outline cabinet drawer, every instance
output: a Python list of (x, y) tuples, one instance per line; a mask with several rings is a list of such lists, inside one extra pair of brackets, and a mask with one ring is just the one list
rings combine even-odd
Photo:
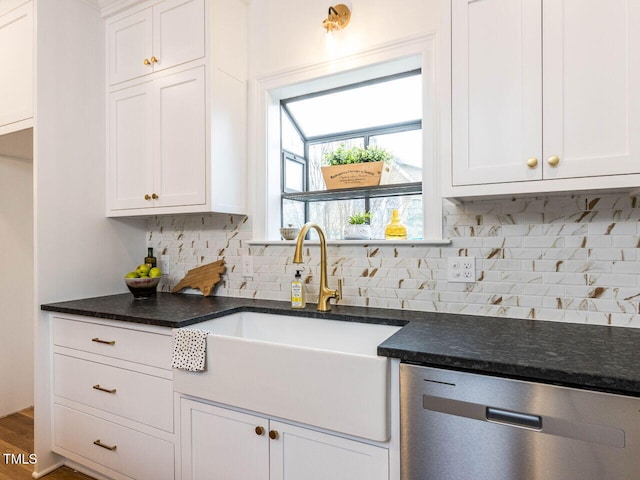
[(173, 433), (173, 386), (170, 380), (107, 365), (58, 354), (54, 354), (54, 391), (56, 396), (64, 398), (115, 414), (128, 419)]
[[(54, 446), (74, 453), (91, 461), (138, 480), (170, 480), (174, 478), (174, 445), (168, 442), (59, 405), (54, 405)], [(95, 444), (99, 443), (106, 448)]]
[(53, 340), (56, 345), (98, 354), (148, 365), (169, 370), (171, 369), (172, 337), (168, 335), (164, 335), (86, 322), (54, 317), (53, 322)]

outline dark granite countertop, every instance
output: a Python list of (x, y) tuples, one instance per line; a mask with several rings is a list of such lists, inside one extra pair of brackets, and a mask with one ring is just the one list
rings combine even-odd
[(304, 309), (291, 309), (287, 302), (224, 297), (204, 297), (197, 295), (177, 295), (159, 292), (153, 299), (135, 301), (129, 293), (42, 305), (42, 310), (177, 328), (241, 311), (297, 315), (340, 320), (405, 326), (378, 347), (379, 355), (398, 358), (406, 362), (596, 390), (640, 396), (640, 329), (441, 313), (342, 306), (332, 306), (331, 312), (317, 313), (315, 305), (309, 305)]
[(135, 300), (130, 293), (45, 304), (41, 306), (42, 310), (153, 325), (174, 328), (180, 328), (240, 311), (248, 311), (296, 316), (301, 315), (311, 317), (384, 324), (400, 326), (406, 325), (412, 318), (419, 318), (420, 312), (413, 312), (333, 305), (330, 312), (317, 312), (315, 304), (310, 304), (304, 309), (292, 309), (288, 302), (228, 297), (204, 297), (199, 295), (158, 293), (149, 299)]

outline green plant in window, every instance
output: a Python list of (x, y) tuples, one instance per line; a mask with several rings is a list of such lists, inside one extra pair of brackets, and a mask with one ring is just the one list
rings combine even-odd
[(347, 148), (344, 144), (340, 144), (336, 149), (324, 155), (324, 161), (328, 166), (353, 164), (382, 161), (388, 163), (392, 160), (393, 155), (385, 149), (374, 145), (370, 145), (366, 148), (356, 146)]
[(357, 212), (350, 216), (348, 222), (351, 225), (361, 225), (366, 224), (370, 221), (371, 217), (371, 213), (370, 212), (366, 212), (362, 211), (364, 212)]

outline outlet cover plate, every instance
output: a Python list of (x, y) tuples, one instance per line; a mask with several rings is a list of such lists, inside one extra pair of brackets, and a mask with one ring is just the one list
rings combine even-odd
[(253, 267), (253, 257), (249, 255), (244, 255), (241, 257), (242, 267), (242, 275), (246, 277), (252, 277), (254, 272)]
[(474, 283), (476, 280), (476, 271), (475, 262), (476, 258), (468, 256), (466, 257), (448, 257), (447, 276), (447, 281), (455, 283)]

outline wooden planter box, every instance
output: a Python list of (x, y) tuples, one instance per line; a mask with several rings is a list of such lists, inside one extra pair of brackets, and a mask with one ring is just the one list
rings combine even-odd
[(347, 188), (373, 186), (380, 185), (382, 180), (390, 170), (390, 166), (381, 161), (379, 162), (372, 162), (355, 164), (328, 166), (321, 167), (323, 177), (328, 190)]

